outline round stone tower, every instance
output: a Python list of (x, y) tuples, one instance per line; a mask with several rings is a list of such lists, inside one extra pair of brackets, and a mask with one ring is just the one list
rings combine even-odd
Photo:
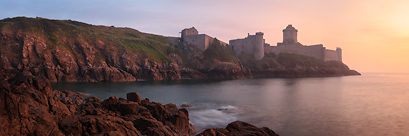
[(288, 45), (289, 44), (294, 44), (298, 43), (297, 38), (297, 34), (298, 30), (294, 28), (290, 23), (286, 28), (286, 29), (283, 30), (283, 43)]
[(264, 44), (263, 35), (265, 35), (261, 32), (257, 32), (256, 34), (254, 51), (254, 56), (256, 60), (259, 60), (263, 58), (264, 56)]

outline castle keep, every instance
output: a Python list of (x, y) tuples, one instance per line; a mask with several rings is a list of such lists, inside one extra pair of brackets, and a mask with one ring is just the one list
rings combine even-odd
[(241, 53), (252, 54), (254, 55), (255, 59), (259, 60), (263, 58), (265, 53), (273, 53), (277, 54), (284, 53), (291, 53), (303, 55), (312, 57), (326, 61), (335, 60), (342, 62), (342, 51), (340, 47), (335, 50), (330, 50), (325, 48), (322, 44), (314, 45), (303, 45), (297, 41), (297, 34), (298, 30), (293, 27), (292, 25), (288, 25), (283, 31), (283, 43), (277, 43), (277, 46), (271, 46), (265, 43), (265, 41), (263, 38), (263, 33), (259, 32), (254, 35), (248, 35), (248, 37), (241, 39), (230, 40), (229, 42), (236, 55), (240, 55)]

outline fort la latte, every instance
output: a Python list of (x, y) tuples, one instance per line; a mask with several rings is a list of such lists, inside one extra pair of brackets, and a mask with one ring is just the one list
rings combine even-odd
[[(270, 44), (266, 43), (262, 32), (258, 32), (254, 35), (247, 34), (249, 35), (245, 38), (239, 39), (234, 39), (229, 41), (229, 44), (237, 56), (243, 53), (255, 55), (254, 56), (255, 59), (259, 60), (263, 58), (265, 53), (273, 53), (277, 54), (284, 53), (291, 53), (303, 55), (308, 56), (326, 61), (335, 60), (342, 62), (342, 49), (338, 47), (336, 50), (330, 50), (325, 48), (322, 44), (312, 45), (304, 45), (297, 41), (297, 34), (298, 30), (296, 29), (290, 24), (283, 31), (283, 43), (277, 43), (277, 46), (270, 46)], [(205, 51), (212, 43), (214, 38), (206, 34), (200, 34), (195, 27), (183, 29), (181, 33), (181, 37), (167, 37), (173, 44), (178, 44), (179, 42), (196, 46), (199, 50)], [(220, 45), (227, 45), (227, 43), (220, 41)]]

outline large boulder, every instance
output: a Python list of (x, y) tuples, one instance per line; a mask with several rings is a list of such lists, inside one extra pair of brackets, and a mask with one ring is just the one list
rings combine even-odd
[(127, 99), (131, 101), (136, 102), (140, 104), (142, 99), (141, 98), (137, 92), (130, 92), (132, 93), (127, 93)]
[(280, 136), (277, 134), (272, 130), (266, 127), (260, 128), (257, 127), (248, 123), (241, 121), (236, 121), (226, 125), (228, 126), (224, 129), (220, 128), (215, 128), (207, 129), (201, 133), (196, 136)]
[[(262, 129), (255, 126), (251, 124), (241, 121), (236, 121), (227, 125), (226, 129), (233, 135), (241, 135), (246, 136), (244, 135), (251, 136), (255, 135), (264, 136), (269, 136), (269, 134)], [(268, 132), (271, 132), (273, 130), (268, 130)], [(273, 134), (272, 136), (274, 136)]]

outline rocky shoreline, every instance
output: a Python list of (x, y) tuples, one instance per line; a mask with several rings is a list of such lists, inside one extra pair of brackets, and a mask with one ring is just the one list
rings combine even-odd
[[(126, 99), (113, 96), (106, 100), (102, 100), (94, 96), (88, 96), (82, 93), (75, 93), (68, 91), (61, 92), (57, 90), (53, 90), (48, 79), (40, 76), (34, 76), (28, 71), (24, 71), (9, 79), (0, 81), (0, 123), (0, 135), (157, 135), (162, 136), (191, 135), (195, 134), (195, 129), (193, 125), (189, 123), (189, 112), (184, 108), (178, 109), (176, 105), (172, 104), (163, 105), (155, 102), (151, 102), (147, 99), (142, 100), (139, 95), (135, 92), (128, 93)], [(197, 135), (202, 136), (233, 135), (257, 135), (276, 136), (277, 134), (269, 128), (258, 128), (250, 124), (241, 121), (237, 121), (229, 124), (225, 129), (221, 128), (214, 128), (208, 129)]]

